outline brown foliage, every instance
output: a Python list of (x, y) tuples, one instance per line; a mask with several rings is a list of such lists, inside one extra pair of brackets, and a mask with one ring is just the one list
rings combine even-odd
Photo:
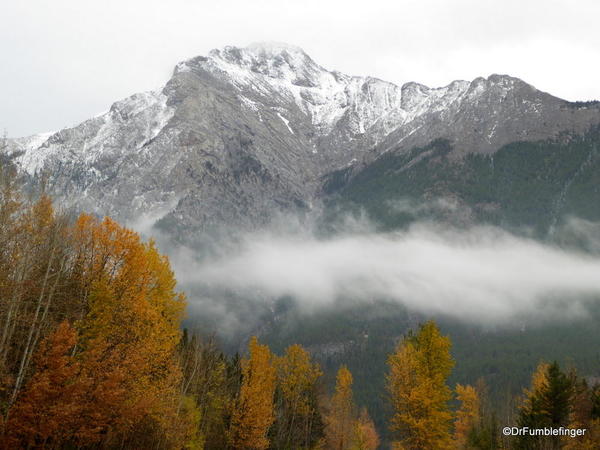
[(65, 444), (111, 446), (116, 443), (135, 448), (149, 445), (158, 448), (181, 446), (195, 435), (195, 431), (181, 422), (197, 420), (193, 412), (180, 396), (181, 374), (177, 358), (177, 347), (180, 337), (179, 325), (185, 305), (185, 298), (174, 289), (176, 283), (167, 258), (159, 254), (152, 242), (146, 243), (134, 232), (120, 226), (108, 218), (101, 221), (89, 215), (82, 215), (74, 224), (55, 212), (49, 197), (43, 195), (35, 202), (23, 201), (11, 181), (0, 172), (0, 276), (0, 297), (8, 300), (0, 305), (0, 405), (4, 405), (2, 412), (5, 446), (26, 445), (56, 447)]
[(80, 378), (81, 366), (71, 354), (77, 340), (76, 332), (67, 322), (63, 322), (54, 333), (42, 342), (36, 357), (36, 371), (11, 413), (7, 426), (8, 432), (6, 437), (5, 446), (15, 448), (21, 445), (32, 446), (47, 446), (51, 448), (83, 436), (89, 431), (82, 415), (83, 410), (86, 406), (85, 398), (86, 382)]

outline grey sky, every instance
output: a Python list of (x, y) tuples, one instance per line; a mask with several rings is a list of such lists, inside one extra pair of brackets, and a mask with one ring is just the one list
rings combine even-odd
[(444, 85), (455, 79), (470, 79), (495, 73), (505, 73), (517, 76), (545, 91), (570, 100), (600, 99), (600, 27), (596, 24), (600, 14), (600, 3), (596, 0), (492, 0), (396, 0), (342, 1), (222, 0), (207, 2), (199, 0), (53, 0), (1, 1), (0, 52), (2, 59), (0, 66), (0, 126), (11, 136), (21, 136), (70, 126), (107, 109), (112, 102), (136, 92), (157, 88), (167, 80), (175, 63), (225, 45), (243, 46), (256, 41), (280, 41), (300, 46), (321, 65), (351, 74), (374, 76), (400, 84), (409, 81), (417, 81), (432, 86)]

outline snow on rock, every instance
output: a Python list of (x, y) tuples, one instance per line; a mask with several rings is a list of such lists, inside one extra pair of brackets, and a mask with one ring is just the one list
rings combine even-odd
[(289, 120), (282, 116), (281, 113), (277, 112), (278, 117), (282, 120), (292, 135), (294, 132), (290, 126), (289, 123), (290, 123)]
[(442, 88), (434, 89), (415, 83), (409, 83), (401, 87), (372, 77), (349, 76), (335, 71), (329, 71), (316, 63), (299, 47), (277, 43), (257, 43), (244, 48), (228, 46), (210, 51), (208, 58), (197, 58), (178, 64), (175, 71), (189, 71), (191, 66), (196, 64), (218, 76), (226, 78), (233, 86), (248, 94), (241, 97), (243, 104), (254, 110), (256, 100), (249, 100), (250, 95), (266, 105), (279, 100), (291, 107), (295, 106), (309, 118), (320, 136), (329, 134), (342, 119), (346, 119), (351, 133), (355, 135), (363, 135), (370, 130), (375, 132), (377, 140), (410, 121), (428, 112), (444, 110), (464, 95), (470, 86), (469, 82), (459, 81)]
[(167, 97), (160, 91), (136, 94), (113, 104), (109, 111), (94, 117), (73, 128), (64, 129), (57, 132), (43, 134), (13, 140), (21, 153), (13, 161), (25, 172), (34, 175), (42, 169), (49, 158), (56, 158), (66, 162), (75, 161), (90, 166), (100, 157), (109, 152), (119, 152), (126, 148), (140, 149), (157, 136), (173, 116), (175, 110), (167, 105)]
[(389, 150), (402, 151), (441, 138), (461, 142), (455, 153), (459, 156), (471, 152), (491, 153), (506, 143), (524, 139), (540, 139), (552, 136), (575, 123), (581, 131), (597, 123), (597, 110), (583, 111), (563, 107), (565, 102), (505, 74), (467, 81), (456, 81), (442, 88), (432, 88), (413, 82), (400, 86), (371, 77), (351, 76), (323, 68), (298, 47), (271, 43), (218, 49), (177, 64), (172, 77), (163, 90), (137, 94), (113, 104), (109, 110), (77, 125), (57, 132), (7, 140), (3, 151), (25, 172), (31, 175), (48, 174), (48, 185), (66, 206), (113, 216), (140, 229), (150, 227), (158, 220), (175, 221), (182, 230), (208, 229), (234, 223), (250, 227), (264, 222), (274, 210), (312, 204), (322, 193), (321, 183), (331, 171), (350, 166), (362, 167)]
[[(295, 120), (298, 112), (304, 114), (313, 126), (317, 136), (328, 136), (339, 126), (344, 127), (351, 140), (367, 134), (377, 143), (395, 130), (425, 114), (447, 110), (464, 98), (475, 99), (485, 91), (488, 80), (478, 78), (472, 82), (456, 81), (445, 87), (435, 89), (413, 82), (400, 86), (371, 77), (349, 76), (336, 71), (327, 70), (315, 62), (300, 47), (279, 43), (256, 43), (244, 48), (228, 46), (210, 51), (208, 57), (196, 57), (176, 65), (174, 74), (190, 72), (200, 68), (228, 81), (237, 89), (241, 107), (254, 112), (262, 123), (265, 110), (274, 108), (290, 132), (294, 133), (289, 120)], [(113, 152), (141, 150), (161, 132), (174, 114), (174, 108), (167, 105), (167, 97), (161, 90), (137, 94), (113, 104), (109, 111), (94, 117), (74, 128), (12, 140), (21, 154), (14, 160), (22, 169), (33, 175), (41, 169), (48, 158), (54, 157), (77, 161), (90, 166), (103, 155)], [(516, 79), (495, 75), (489, 78), (497, 88), (508, 92)], [(76, 128), (79, 134), (74, 139), (71, 132)], [(71, 145), (62, 145), (69, 140)]]

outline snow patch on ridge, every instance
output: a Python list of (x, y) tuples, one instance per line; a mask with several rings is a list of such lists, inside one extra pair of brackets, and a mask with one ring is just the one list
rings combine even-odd
[(174, 109), (167, 105), (167, 97), (160, 90), (136, 94), (113, 104), (108, 112), (94, 117), (77, 126), (85, 131), (76, 145), (68, 147), (62, 144), (74, 129), (70, 128), (54, 133), (47, 133), (15, 140), (22, 154), (16, 157), (14, 161), (20, 169), (31, 175), (38, 173), (44, 166), (47, 160), (55, 157), (66, 163), (80, 163), (90, 167), (100, 157), (107, 151), (124, 151), (123, 147), (142, 148), (155, 138), (163, 130), (174, 114)]
[[(289, 108), (297, 108), (308, 117), (320, 135), (329, 135), (341, 120), (348, 124), (350, 132), (357, 137), (371, 131), (376, 141), (403, 125), (424, 114), (448, 109), (468, 91), (471, 83), (464, 81), (454, 82), (445, 87), (434, 89), (415, 83), (409, 83), (401, 87), (375, 78), (344, 75), (335, 71), (329, 71), (316, 63), (299, 47), (279, 43), (260, 43), (241, 48), (228, 46), (221, 49), (212, 50), (207, 58), (199, 61), (203, 68), (223, 77), (245, 94), (241, 98), (246, 106), (253, 109), (257, 101), (265, 105), (274, 103), (287, 103)], [(175, 70), (188, 70), (186, 63), (180, 63)]]
[(289, 124), (289, 120), (282, 116), (281, 113), (277, 112), (278, 117), (282, 120), (292, 135), (294, 132), (290, 126)]

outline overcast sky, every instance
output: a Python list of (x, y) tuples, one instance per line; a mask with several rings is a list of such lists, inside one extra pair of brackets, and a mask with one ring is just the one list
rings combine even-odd
[(570, 100), (600, 99), (600, 0), (391, 0), (345, 1), (221, 0), (52, 0), (1, 0), (0, 5), (0, 86), (2, 97), (0, 104), (0, 129), (5, 129), (9, 136), (21, 136), (70, 126), (107, 109), (112, 102), (136, 92), (157, 88), (166, 82), (177, 62), (225, 45), (243, 46), (256, 41), (278, 41), (298, 45), (324, 67), (358, 75), (371, 75), (400, 84), (414, 80), (432, 86), (443, 86), (455, 79), (470, 79), (495, 73), (505, 73), (517, 76), (545, 91)]

